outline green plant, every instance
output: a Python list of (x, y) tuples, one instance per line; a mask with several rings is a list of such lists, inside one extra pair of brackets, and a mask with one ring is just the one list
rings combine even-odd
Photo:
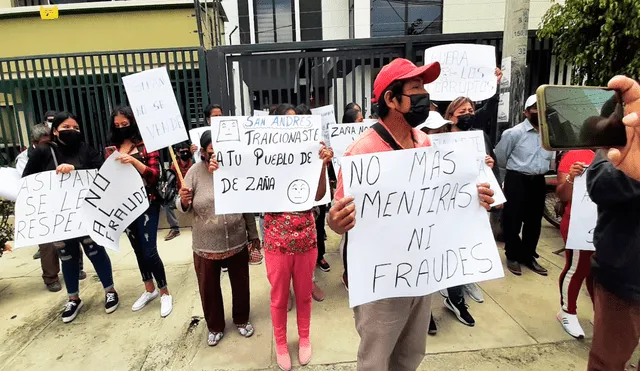
[(573, 67), (573, 84), (605, 85), (612, 76), (619, 74), (624, 74), (637, 79), (640, 73), (640, 0), (566, 0), (563, 5), (555, 1), (544, 16), (537, 34), (539, 38), (551, 38), (553, 42), (553, 53)]
[(0, 257), (7, 247), (7, 242), (13, 239), (13, 229), (9, 222), (10, 216), (14, 214), (14, 203), (9, 201), (0, 199)]

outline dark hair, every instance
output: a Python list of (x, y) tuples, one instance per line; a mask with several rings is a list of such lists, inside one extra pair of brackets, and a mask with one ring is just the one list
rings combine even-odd
[(207, 118), (211, 116), (211, 111), (214, 109), (220, 109), (221, 113), (222, 111), (223, 113), (222, 108), (219, 104), (210, 104), (208, 105), (207, 105), (204, 111), (204, 115), (206, 119)]
[(274, 104), (272, 106), (271, 104), (268, 108), (269, 115), (274, 115), (276, 110), (278, 107), (278, 105)]
[(296, 110), (294, 106), (290, 104), (281, 104), (277, 106), (277, 107), (274, 111), (273, 115), (286, 115), (287, 111), (292, 110), (295, 112)]
[(391, 83), (388, 87), (384, 89), (378, 100), (378, 107), (377, 112), (378, 116), (384, 119), (388, 115), (390, 110), (385, 101), (385, 96), (388, 90), (391, 92), (391, 98), (397, 97), (399, 101), (402, 100), (402, 96), (404, 84), (405, 84), (405, 80), (398, 80)]
[(355, 123), (357, 119), (359, 114), (361, 114), (361, 112), (353, 108), (351, 109), (346, 110), (342, 118), (342, 123)]
[[(356, 110), (361, 111), (361, 106), (358, 104), (354, 102), (350, 102), (352, 103), (348, 103), (345, 108), (345, 111), (353, 109), (356, 109)], [(357, 110), (356, 107), (357, 107), (358, 107)]]
[(311, 110), (305, 103), (298, 105), (295, 109), (296, 114), (301, 115), (310, 115), (312, 114)]
[(62, 123), (68, 119), (72, 119), (79, 123), (79, 122), (76, 116), (72, 113), (66, 111), (62, 111), (55, 114), (51, 125), (52, 131), (57, 129)]
[(122, 144), (123, 139), (118, 137), (115, 133), (115, 116), (121, 115), (125, 117), (129, 122), (133, 132), (133, 137), (129, 138), (135, 143), (139, 143), (143, 141), (139, 131), (138, 126), (133, 113), (129, 106), (120, 106), (113, 110), (110, 116), (109, 127), (110, 133), (109, 144), (118, 146)]
[(212, 143), (212, 139), (211, 130), (206, 130), (202, 135), (200, 138), (200, 142), (201, 152), (206, 151), (207, 147)]
[(51, 110), (44, 112), (44, 114), (42, 120), (43, 122), (46, 121), (47, 117), (52, 117), (56, 115), (57, 111)]
[(178, 151), (182, 149), (190, 149), (191, 142), (188, 140), (181, 142), (174, 145), (174, 150)]

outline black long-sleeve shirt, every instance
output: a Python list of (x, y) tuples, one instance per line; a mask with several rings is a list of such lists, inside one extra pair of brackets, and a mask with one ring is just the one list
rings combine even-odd
[(54, 140), (54, 142), (42, 145), (35, 148), (33, 152), (29, 154), (29, 158), (22, 176), (25, 177), (34, 174), (46, 171), (55, 170), (56, 167), (52, 152), (56, 155), (57, 164), (69, 164), (74, 166), (76, 170), (99, 169), (102, 165), (104, 160), (100, 152), (83, 142), (77, 149), (72, 149)]
[(616, 169), (603, 152), (599, 151), (587, 172), (587, 188), (591, 198), (598, 208), (598, 218), (594, 233), (594, 244), (596, 251), (592, 259), (592, 269), (597, 282), (607, 290), (619, 297), (624, 299), (640, 302), (640, 182), (634, 180), (625, 175), (622, 171)]

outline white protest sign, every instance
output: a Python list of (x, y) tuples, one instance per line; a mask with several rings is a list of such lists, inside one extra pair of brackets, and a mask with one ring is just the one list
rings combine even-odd
[(87, 226), (83, 221), (81, 210), (84, 198), (95, 178), (97, 170), (83, 170), (73, 171), (69, 174), (56, 174), (54, 170), (31, 175), (23, 178), (15, 206), (15, 247), (17, 248), (52, 242), (62, 241), (87, 235)]
[(98, 172), (89, 190), (85, 196), (81, 211), (83, 218), (86, 222), (89, 235), (97, 244), (115, 251), (120, 251), (119, 244), (120, 236), (129, 225), (149, 208), (149, 202), (143, 181), (138, 171), (130, 164), (123, 164), (116, 160), (121, 155), (117, 151), (110, 155)]
[(365, 131), (372, 125), (378, 121), (372, 120), (368, 122), (344, 124), (333, 124), (329, 125), (329, 130), (331, 145), (334, 152), (334, 160), (333, 162), (336, 173), (339, 169), (340, 165), (340, 158), (343, 157), (348, 147)]
[(124, 86), (147, 151), (155, 151), (184, 141), (188, 138), (182, 117), (171, 83), (166, 67), (161, 67), (130, 75), (122, 78)]
[(593, 242), (593, 235), (597, 220), (597, 205), (591, 199), (588, 194), (586, 183), (586, 176), (582, 175), (574, 179), (571, 209), (571, 215), (569, 225), (568, 235), (566, 245), (567, 249), (596, 251)]
[(461, 147), (467, 147), (474, 153), (479, 171), (478, 182), (485, 182), (489, 183), (491, 188), (495, 193), (493, 197), (495, 202), (490, 206), (496, 206), (505, 203), (506, 199), (500, 185), (491, 168), (487, 166), (485, 161), (486, 151), (483, 131), (477, 130), (445, 133), (429, 135), (433, 146), (438, 147), (444, 145), (455, 145)]
[(268, 116), (269, 114), (269, 112), (268, 111), (258, 110), (254, 110), (253, 113), (254, 116)]
[(423, 296), (449, 287), (503, 277), (502, 265), (486, 211), (480, 205), (476, 186), (477, 165), (472, 152), (463, 147), (441, 146), (343, 157), (343, 170), (345, 194), (353, 196), (356, 209), (356, 225), (349, 233), (348, 264), (350, 306), (353, 307), (373, 301), (387, 298)]
[(324, 142), (327, 147), (331, 146), (329, 131), (329, 126), (336, 123), (335, 114), (335, 110), (333, 105), (328, 105), (320, 107), (311, 109), (312, 115), (320, 115), (322, 118), (322, 133)]
[(468, 97), (475, 102), (487, 99), (495, 95), (497, 87), (497, 80), (495, 75), (496, 61), (495, 46), (471, 44), (447, 44), (426, 49), (424, 53), (424, 65), (438, 61), (441, 66), (440, 76), (432, 83), (424, 85), (432, 100), (441, 101), (451, 101), (461, 96)]
[(0, 168), (0, 179), (3, 179), (0, 183), (0, 197), (13, 202), (16, 202), (17, 196), (20, 188), (21, 182), (21, 176), (15, 168), (2, 167), (4, 168)]
[(204, 132), (211, 130), (210, 126), (205, 126), (207, 127), (202, 127), (189, 130), (189, 135), (191, 143), (197, 147), (197, 150), (193, 153), (194, 163), (201, 162), (200, 139)]
[(500, 93), (499, 96), (498, 113), (497, 118), (497, 122), (509, 122), (509, 116), (510, 96), (510, 92), (506, 92), (504, 93)]
[(504, 57), (506, 58), (502, 58), (501, 66), (501, 70), (503, 74), (500, 85), (501, 88), (510, 88), (511, 72), (512, 57)]
[(212, 118), (211, 125), (213, 146), (220, 167), (214, 174), (215, 211), (217, 215), (233, 213), (258, 212), (288, 212), (309, 210), (313, 207), (322, 167), (319, 153), (322, 139), (321, 118), (315, 115), (290, 115), (284, 116), (230, 117)]

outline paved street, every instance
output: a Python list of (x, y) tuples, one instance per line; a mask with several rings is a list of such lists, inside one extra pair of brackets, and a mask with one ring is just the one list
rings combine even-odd
[[(105, 315), (103, 291), (87, 258), (84, 265), (89, 277), (81, 283), (81, 296), (85, 304), (78, 318), (71, 324), (63, 324), (58, 314), (66, 300), (65, 292), (49, 293), (42, 282), (39, 261), (31, 259), (36, 248), (21, 249), (4, 255), (0, 260), (0, 370), (151, 370), (162, 369), (221, 370), (276, 370), (269, 315), (269, 289), (264, 265), (251, 267), (252, 320), (257, 332), (251, 339), (240, 338), (231, 322), (230, 290), (227, 278), (224, 283), (228, 329), (220, 346), (213, 348), (206, 345), (206, 331), (192, 261), (190, 232), (184, 229), (181, 236), (170, 242), (162, 241), (166, 231), (159, 231), (160, 253), (167, 268), (169, 288), (174, 298), (174, 312), (165, 319), (160, 318), (160, 303), (158, 299), (135, 314), (130, 308), (143, 289), (134, 255), (128, 243), (123, 240), (121, 253), (111, 253), (116, 287), (120, 296), (120, 308), (111, 315)], [(461, 324), (444, 307), (440, 295), (434, 294), (434, 313), (439, 329), (437, 336), (428, 338), (427, 355), (420, 370), (585, 370), (589, 341), (575, 341), (565, 333), (554, 317), (559, 307), (557, 280), (565, 258), (552, 254), (563, 245), (558, 231), (545, 223), (539, 249), (541, 263), (549, 268), (550, 277), (541, 277), (525, 269), (522, 277), (516, 277), (507, 271), (505, 278), (481, 284), (486, 300), (482, 305), (469, 301), (470, 311), (476, 319), (476, 327), (470, 328)], [(338, 248), (339, 237), (330, 234), (327, 258), (333, 268), (330, 273), (316, 272), (319, 282), (326, 292), (326, 300), (313, 306), (311, 336), (315, 354), (308, 370), (354, 370), (358, 341), (346, 293), (340, 280), (342, 266)], [(592, 312), (589, 299), (583, 289), (578, 304), (582, 326), (590, 337)], [(295, 326), (289, 325), (289, 341), (293, 359), (297, 358), (297, 337)], [(295, 324), (295, 310), (289, 314), (289, 324)]]

